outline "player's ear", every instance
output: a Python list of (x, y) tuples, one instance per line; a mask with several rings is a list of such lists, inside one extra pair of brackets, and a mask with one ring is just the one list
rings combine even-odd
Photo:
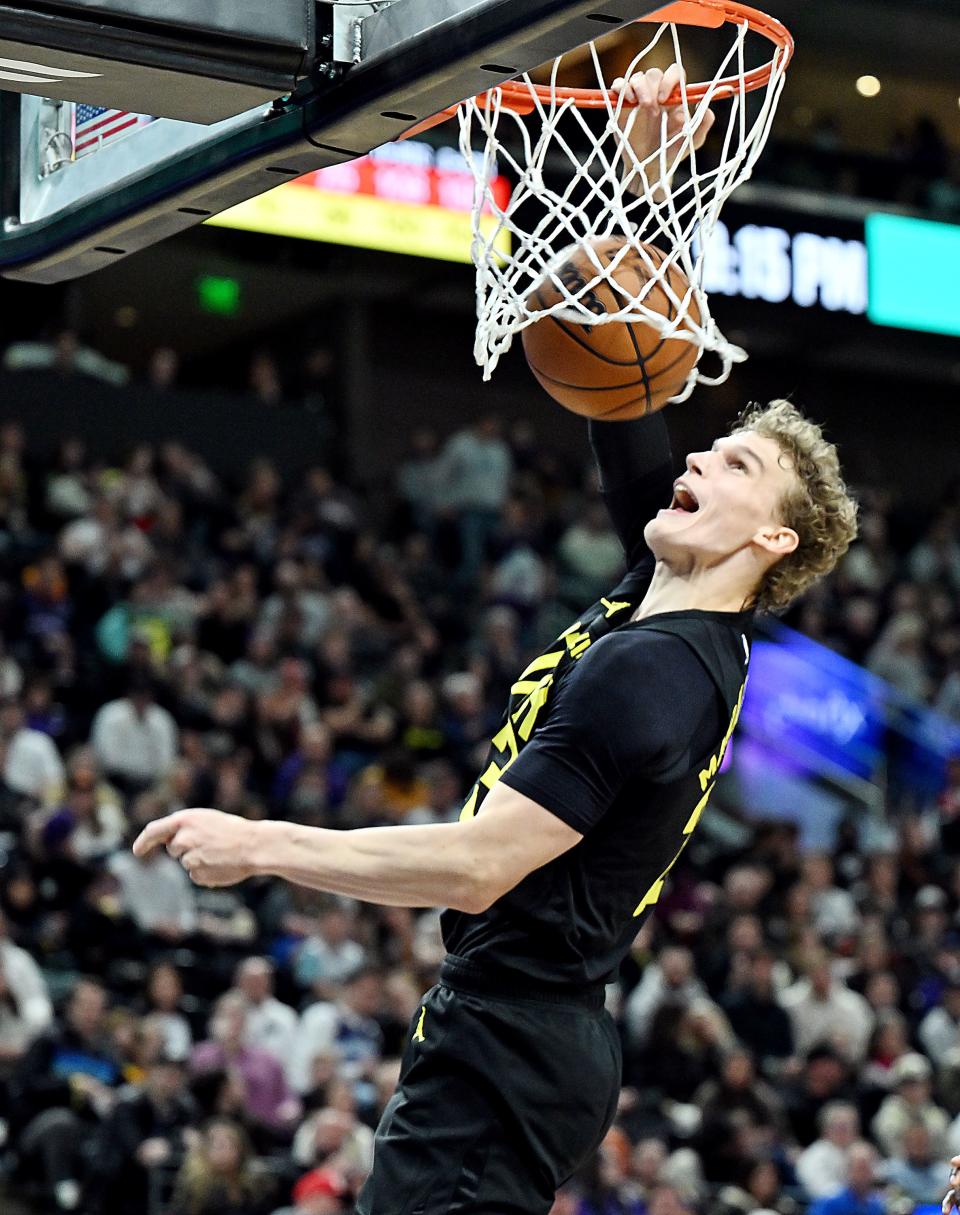
[(799, 544), (799, 535), (794, 529), (781, 525), (772, 525), (755, 532), (753, 542), (776, 560), (780, 559), (795, 551)]

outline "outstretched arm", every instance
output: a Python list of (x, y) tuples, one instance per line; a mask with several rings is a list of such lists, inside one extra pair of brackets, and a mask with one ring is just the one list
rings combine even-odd
[(577, 844), (582, 835), (524, 795), (498, 783), (485, 800), (483, 813), (461, 823), (369, 828), (341, 831), (274, 821), (252, 822), (208, 808), (184, 810), (150, 823), (134, 843), (134, 854), (144, 856), (161, 846), (178, 859), (194, 881), (205, 886), (229, 886), (252, 876), (276, 876), (311, 888), (386, 905), (419, 907), (444, 906), (476, 914), (484, 910), (526, 876)]
[[(648, 554), (643, 538), (643, 529), (659, 508), (668, 504), (672, 493), (673, 471), (669, 438), (664, 420), (659, 414), (629, 422), (589, 421), (589, 437), (600, 475), (602, 493), (626, 554), (628, 568), (635, 568)], [(624, 151), (624, 172), (626, 188), (642, 193), (639, 165), (650, 186), (661, 179), (660, 150), (664, 140), (668, 170), (689, 153), (690, 145), (699, 150), (713, 125), (714, 114), (708, 109), (690, 138), (681, 149), (680, 136), (685, 118), (683, 108), (663, 104), (681, 84), (681, 68), (675, 63), (666, 70), (652, 69), (613, 81), (612, 89), (632, 104), (621, 109), (620, 123), (628, 135), (632, 157)]]
[(643, 535), (646, 524), (660, 508), (669, 505), (672, 494), (673, 473), (672, 456), (666, 423), (661, 412), (648, 417), (622, 422), (604, 422), (591, 419), (588, 423), (588, 435), (597, 465), (602, 496), (624, 549), (628, 568), (633, 569), (649, 554)]

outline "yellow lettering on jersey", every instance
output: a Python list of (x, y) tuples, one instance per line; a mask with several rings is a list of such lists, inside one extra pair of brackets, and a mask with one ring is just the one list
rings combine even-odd
[(707, 767), (699, 772), (699, 778), (701, 789), (705, 791), (713, 780), (717, 772), (719, 765), (719, 757), (715, 755), (711, 757)]
[[(537, 656), (524, 670), (519, 680), (511, 686), (511, 695), (522, 695), (524, 698), (498, 733), (491, 741), (491, 746), (505, 756), (505, 762), (491, 762), (471, 791), (459, 815), (460, 821), (465, 821), (475, 816), (482, 786), (489, 791), (519, 754), (518, 738), (524, 742), (529, 740), (541, 711), (546, 703), (554, 680), (553, 672), (565, 654), (563, 649)], [(561, 634), (571, 658), (578, 659), (592, 643), (588, 633), (579, 632), (581, 621), (577, 621)], [(630, 604), (614, 603), (604, 600), (609, 614)], [(539, 672), (546, 672), (537, 679), (529, 678)]]
[(538, 716), (546, 702), (553, 682), (553, 675), (548, 675), (543, 677), (524, 703), (513, 715), (513, 720), (516, 721), (522, 713), (526, 714), (518, 729), (520, 738), (524, 741), (528, 741)]
[(516, 758), (519, 750), (514, 729), (512, 722), (508, 720), (503, 727), (491, 741), (493, 747), (501, 751), (509, 751), (510, 762)]
[(425, 1042), (424, 1030), (425, 1012), (425, 1005), (421, 1007), (421, 1011), (418, 1023), (412, 1038), (413, 1042)]
[(564, 635), (564, 639), (567, 646), (568, 650), (573, 658), (579, 658), (583, 653), (591, 644), (591, 639), (588, 633), (575, 632)]
[(499, 751), (507, 753), (506, 762), (499, 766), (495, 761), (491, 763), (474, 786), (459, 815), (460, 821), (466, 821), (475, 815), (481, 784), (489, 790), (517, 757), (519, 750), (513, 723), (508, 721), (491, 741), (491, 745)]
[(699, 772), (699, 779), (702, 792), (706, 792), (708, 787), (716, 775), (738, 721), (742, 706), (746, 683), (741, 685), (736, 703), (734, 707), (729, 725), (717, 753), (712, 756), (706, 768)]
[(679, 859), (691, 836), (687, 835), (683, 840), (676, 855), (660, 876), (650, 887), (634, 911), (632, 916), (637, 917), (647, 908), (655, 904), (661, 895), (667, 877)]
[(666, 875), (666, 871), (665, 874), (654, 882), (634, 911), (633, 916), (637, 917), (649, 906), (656, 904), (662, 891)]
[(605, 613), (605, 618), (609, 618), (617, 612), (632, 605), (627, 601), (610, 601), (602, 597), (600, 601), (606, 610)]
[(667, 867), (651, 886), (635, 909), (633, 916), (637, 916), (658, 901), (666, 878), (679, 859), (701, 817), (715, 786), (715, 777), (737, 723), (742, 706), (745, 689), (745, 682), (741, 686), (728, 728), (716, 754), (711, 757), (707, 766), (699, 772), (699, 781), (703, 795), (695, 807), (683, 829), (684, 838), (676, 855)]
[(522, 673), (518, 682), (511, 686), (511, 695), (523, 694), (535, 686), (537, 681), (529, 681), (528, 677), (535, 673), (546, 669), (551, 671), (557, 666), (564, 654), (563, 649), (542, 655), (532, 661)]
[(708, 802), (714, 786), (710, 785), (698, 803), (687, 822), (683, 830), (684, 835), (690, 835), (696, 827), (703, 812)]
[(479, 783), (489, 790), (495, 784), (502, 774), (502, 769), (495, 762), (491, 762), (488, 767), (479, 778)]
[(465, 821), (471, 819), (475, 815), (480, 786), (478, 782), (473, 788), (459, 815), (459, 821)]

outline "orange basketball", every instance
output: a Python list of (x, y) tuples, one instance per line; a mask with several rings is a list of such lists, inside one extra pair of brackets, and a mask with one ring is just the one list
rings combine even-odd
[[(660, 409), (682, 389), (700, 351), (697, 344), (662, 335), (641, 321), (586, 325), (552, 314), (522, 330), (523, 347), (530, 368), (547, 393), (566, 408), (581, 415), (606, 420), (629, 420)], [(581, 246), (570, 250), (554, 272), (573, 294), (596, 277), (597, 270)], [(619, 264), (611, 276), (632, 297), (638, 295), (651, 272), (638, 253), (631, 250)], [(603, 281), (578, 298), (595, 314), (620, 310), (626, 300)], [(546, 309), (563, 298), (555, 283), (547, 276), (526, 298), (530, 310)], [(674, 302), (658, 282), (643, 299), (647, 307), (671, 319), (676, 315)], [(593, 241), (592, 247), (606, 265), (624, 245), (622, 239), (613, 237)], [(690, 283), (680, 268), (671, 264), (666, 277), (675, 296), (682, 301)], [(643, 246), (656, 266), (662, 263), (666, 255), (650, 243)], [(694, 296), (687, 307), (691, 320), (698, 324), (701, 316)]]

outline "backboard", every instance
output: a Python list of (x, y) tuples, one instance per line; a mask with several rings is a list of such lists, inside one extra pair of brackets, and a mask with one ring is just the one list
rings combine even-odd
[(398, 137), (445, 108), (660, 7), (645, 0), (399, 0), (365, 3), (321, 0), (315, 11), (315, 51), (291, 91), (207, 125), (136, 113), (127, 96), (114, 100), (101, 90), (99, 101), (55, 99), (9, 92), (0, 93), (0, 273), (31, 282), (57, 282), (86, 274), (307, 172), (356, 158)]

